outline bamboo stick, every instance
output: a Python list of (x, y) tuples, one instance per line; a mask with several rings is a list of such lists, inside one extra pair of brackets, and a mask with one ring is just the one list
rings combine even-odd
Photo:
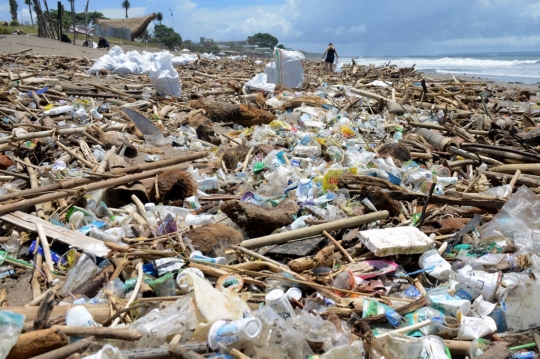
[[(163, 169), (163, 168), (206, 157), (209, 154), (206, 152), (201, 152), (182, 156), (174, 157), (170, 159), (166, 160), (122, 168), (113, 169), (106, 173), (116, 175), (123, 174), (127, 174), (153, 170), (158, 168)], [(78, 178), (70, 180), (58, 182), (50, 185), (42, 186), (36, 189), (31, 189), (0, 195), (0, 202), (6, 201), (6, 200), (40, 194), (46, 192), (50, 192), (62, 189), (69, 189), (96, 181), (96, 178)], [(66, 197), (58, 197), (62, 199)]]
[(330, 231), (358, 226), (363, 224), (385, 219), (389, 216), (389, 211), (379, 211), (372, 213), (355, 217), (347, 218), (313, 226), (270, 235), (244, 241), (239, 245), (249, 249), (258, 248), (269, 245), (286, 243), (291, 240), (298, 239), (321, 234), (323, 230)]
[(43, 252), (45, 260), (51, 272), (54, 271), (54, 265), (53, 263), (49, 245), (43, 227), (40, 223), (36, 223), (36, 229), (39, 237)]

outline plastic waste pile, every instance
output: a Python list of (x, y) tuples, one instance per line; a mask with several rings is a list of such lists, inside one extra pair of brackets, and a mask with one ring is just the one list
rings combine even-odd
[[(522, 96), (507, 95), (505, 111), (490, 99), (496, 89), (479, 82), (435, 81), (410, 69), (344, 66), (339, 74), (323, 75), (321, 63), (312, 63), (299, 53), (276, 49), (271, 63), (246, 57), (220, 58), (211, 54), (174, 56), (167, 52), (138, 54), (114, 47), (91, 66), (80, 64), (81, 83), (68, 82), (60, 70), (49, 75), (58, 81), (41, 82), (24, 73), (1, 84), (3, 131), (0, 135), (0, 245), (0, 358), (64, 357), (97, 358), (365, 358), (537, 358), (540, 313), (534, 299), (540, 294), (539, 219), (537, 135), (532, 125), (538, 113), (509, 112)], [(4, 64), (18, 59), (4, 56)]]

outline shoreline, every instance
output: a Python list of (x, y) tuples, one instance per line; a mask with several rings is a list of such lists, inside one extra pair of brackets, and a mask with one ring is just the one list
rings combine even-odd
[[(0, 35), (0, 40), (1, 52), (5, 54), (13, 53), (25, 50), (30, 48), (33, 49), (25, 54), (45, 56), (61, 56), (87, 58), (94, 63), (100, 57), (108, 52), (104, 50), (92, 49), (78, 45), (60, 42), (56, 40), (41, 38), (35, 36), (21, 35)], [(455, 78), (462, 81), (484, 82), (488, 84), (496, 85), (510, 88), (525, 89), (529, 89), (533, 94), (540, 93), (540, 84), (536, 83), (529, 84), (525, 83), (499, 80), (476, 76), (459, 75), (455, 75)], [(423, 77), (435, 80), (452, 80), (454, 75), (418, 70), (417, 71), (423, 74)], [(140, 47), (129, 45), (120, 45), (125, 52), (133, 50), (155, 52), (160, 52), (154, 47)], [(308, 56), (306, 60), (312, 62), (321, 62), (320, 57)], [(181, 53), (177, 52), (170, 52), (176, 55)], [(313, 55), (313, 53), (308, 54)]]

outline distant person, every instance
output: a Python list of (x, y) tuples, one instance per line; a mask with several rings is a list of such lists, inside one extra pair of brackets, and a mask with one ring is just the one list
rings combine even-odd
[(329, 44), (324, 53), (322, 59), (324, 59), (324, 66), (325, 70), (329, 73), (333, 73), (334, 69), (334, 63), (335, 59), (339, 59), (339, 56), (335, 48), (332, 43), (329, 43)]
[(85, 40), (82, 45), (84, 47), (88, 47), (88, 40)]
[(71, 43), (72, 41), (66, 34), (62, 34), (61, 37), (61, 42)]
[(105, 48), (108, 50), (110, 49), (110, 43), (106, 39), (101, 36), (99, 36), (98, 47), (98, 49)]

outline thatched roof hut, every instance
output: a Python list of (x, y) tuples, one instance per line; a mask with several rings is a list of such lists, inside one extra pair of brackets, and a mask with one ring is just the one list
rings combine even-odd
[(141, 36), (147, 28), (151, 21), (156, 20), (156, 13), (151, 14), (146, 16), (133, 18), (123, 19), (113, 19), (109, 20), (103, 19), (96, 19), (95, 24), (105, 27), (122, 28), (126, 28), (130, 30), (131, 34), (131, 40)]

